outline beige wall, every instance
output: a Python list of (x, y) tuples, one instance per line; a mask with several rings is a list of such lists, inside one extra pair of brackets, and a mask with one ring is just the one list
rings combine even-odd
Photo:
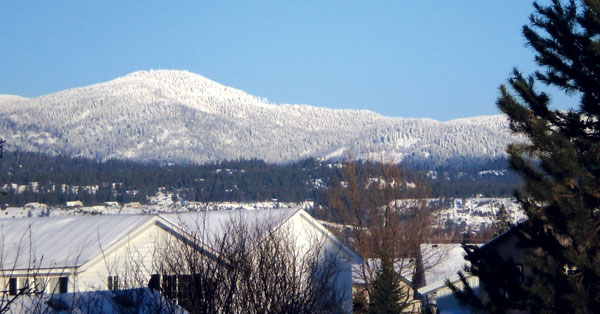
[(112, 250), (107, 250), (103, 248), (104, 252), (102, 256), (84, 265), (79, 269), (74, 282), (75, 288), (79, 291), (104, 290), (108, 288), (107, 281), (108, 276), (119, 275), (119, 284), (120, 288), (131, 288), (147, 286), (151, 274), (159, 272), (154, 262), (158, 260), (161, 247), (165, 247), (166, 241), (170, 241), (174, 239), (172, 235), (160, 225), (153, 223), (130, 235), (121, 241), (117, 247)]

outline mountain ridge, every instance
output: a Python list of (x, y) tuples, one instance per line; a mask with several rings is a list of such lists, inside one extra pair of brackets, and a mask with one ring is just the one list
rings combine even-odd
[(339, 158), (349, 154), (358, 158), (367, 158), (380, 155), (399, 161), (442, 163), (462, 158), (495, 158), (503, 156), (506, 145), (519, 139), (509, 132), (507, 119), (500, 115), (465, 118), (442, 122), (430, 119), (387, 117), (368, 110), (320, 108), (307, 105), (272, 104), (266, 98), (256, 97), (238, 89), (219, 84), (203, 76), (186, 71), (170, 70), (136, 71), (106, 82), (66, 90), (29, 99), (13, 95), (0, 95), (0, 136), (8, 141), (10, 149), (79, 156), (103, 160), (114, 158), (167, 162), (203, 162), (229, 159), (256, 158), (271, 162), (287, 162), (309, 157), (324, 158)]

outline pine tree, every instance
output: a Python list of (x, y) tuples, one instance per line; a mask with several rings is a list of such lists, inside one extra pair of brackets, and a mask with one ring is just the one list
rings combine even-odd
[(510, 259), (504, 260), (497, 251), (486, 247), (480, 248), (474, 245), (463, 244), (463, 248), (466, 253), (465, 259), (470, 262), (470, 266), (465, 266), (465, 271), (470, 275), (478, 277), (480, 282), (485, 282), (486, 298), (482, 300), (479, 296), (479, 292), (468, 284), (468, 279), (464, 272), (459, 272), (459, 276), (461, 284), (454, 284), (447, 280), (446, 285), (452, 290), (454, 295), (459, 302), (466, 305), (475, 311), (481, 313), (488, 313), (501, 314), (506, 313), (515, 308), (523, 308), (527, 293), (523, 291), (522, 282), (522, 274), (520, 271)]
[(401, 300), (403, 296), (403, 292), (400, 286), (400, 276), (393, 268), (393, 263), (390, 258), (383, 258), (381, 266), (376, 275), (376, 279), (373, 283), (373, 294), (372, 292), (368, 310), (370, 314), (402, 313)]
[(502, 204), (496, 214), (493, 222), (491, 228), (494, 236), (498, 236), (503, 233), (509, 230), (512, 226), (511, 218), (510, 215), (506, 209), (506, 207)]
[[(527, 77), (515, 69), (508, 86), (501, 86), (501, 96), (498, 101), (499, 108), (509, 116), (511, 130), (527, 138), (524, 142), (510, 145), (508, 151), (511, 165), (524, 179), (524, 188), (515, 194), (527, 214), (528, 222), (519, 230), (523, 245), (531, 250), (525, 258), (526, 264), (531, 270), (532, 278), (525, 287), (528, 291), (528, 305), (532, 312), (545, 313), (600, 313), (600, 0), (561, 1), (554, 0), (547, 6), (534, 3), (535, 13), (530, 17), (531, 25), (523, 28), (524, 37), (536, 53), (535, 60), (542, 69)], [(567, 111), (552, 109), (550, 97), (535, 86), (538, 82), (561, 90), (580, 101)]]

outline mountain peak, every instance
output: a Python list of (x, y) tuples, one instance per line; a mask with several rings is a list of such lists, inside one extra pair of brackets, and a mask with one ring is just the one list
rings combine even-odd
[(174, 70), (150, 70), (134, 72), (108, 82), (68, 90), (36, 98), (27, 99), (11, 96), (0, 96), (0, 136), (10, 142), (13, 149), (56, 153), (100, 159), (117, 158), (141, 160), (203, 162), (229, 159), (256, 158), (271, 162), (287, 162), (309, 157), (326, 158), (345, 157), (347, 152), (358, 158), (367, 158), (380, 155), (397, 161), (406, 160), (421, 162), (443, 163), (452, 160), (474, 158), (496, 158), (504, 155), (506, 145), (516, 138), (509, 133), (507, 121), (502, 116), (460, 120), (444, 123), (429, 119), (409, 119), (385, 117), (369, 111), (353, 110), (335, 110), (303, 105), (275, 105), (237, 89), (225, 86), (188, 71)]
[(209, 79), (201, 75), (184, 70), (149, 70), (145, 71), (137, 71), (111, 81), (99, 84), (106, 88), (106, 85), (115, 90), (125, 90), (128, 92), (138, 90), (145, 90), (155, 95), (159, 98), (165, 98), (171, 101), (176, 101), (191, 106), (205, 109), (207, 104), (213, 102), (229, 103), (234, 102), (241, 103), (262, 103), (263, 105), (267, 103), (266, 99), (262, 99), (248, 94), (243, 91), (220, 84)]
[(210, 80), (203, 76), (186, 70), (157, 69), (152, 69), (148, 70), (141, 70), (130, 73), (125, 75), (120, 78), (130, 78), (151, 79), (164, 80), (181, 79), (204, 80)]

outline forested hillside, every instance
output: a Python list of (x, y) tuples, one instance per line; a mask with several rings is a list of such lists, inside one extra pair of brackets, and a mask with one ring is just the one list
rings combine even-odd
[(113, 158), (143, 161), (202, 163), (220, 160), (250, 159), (254, 158), (277, 163), (295, 162), (306, 158), (339, 159), (350, 153), (353, 157), (366, 159), (381, 155), (395, 160), (415, 163), (444, 165), (476, 158), (499, 158), (504, 156), (506, 145), (519, 139), (511, 134), (505, 117), (499, 115), (469, 118), (443, 122), (430, 119), (411, 119), (383, 116), (368, 110), (336, 110), (304, 105), (277, 105), (239, 90), (219, 84), (199, 75), (184, 71), (161, 70), (136, 72), (108, 82), (82, 87), (34, 98), (0, 95), (0, 134), (13, 150), (39, 152), (106, 160)]
[[(154, 196), (160, 188), (164, 188), (182, 200), (197, 201), (229, 201), (246, 202), (276, 199), (288, 202), (314, 200), (319, 201), (321, 192), (340, 176), (341, 164), (324, 162), (314, 159), (305, 159), (296, 163), (280, 164), (267, 163), (260, 160), (246, 160), (224, 161), (204, 164), (166, 165), (117, 160), (101, 162), (89, 159), (45, 155), (40, 153), (18, 152), (5, 152), (4, 158), (0, 159), (0, 186), (3, 192), (0, 196), (0, 204), (22, 205), (32, 201), (55, 205), (63, 204), (67, 201), (82, 200), (87, 206), (108, 201), (127, 202), (136, 201), (145, 202), (148, 196)], [(408, 166), (414, 178), (432, 187), (431, 197), (472, 197), (478, 195), (490, 197), (511, 196), (513, 190), (519, 183), (519, 179), (506, 169), (506, 160), (499, 159), (494, 161), (472, 161), (469, 166), (428, 168)], [(359, 165), (367, 171), (377, 164), (360, 161)]]

